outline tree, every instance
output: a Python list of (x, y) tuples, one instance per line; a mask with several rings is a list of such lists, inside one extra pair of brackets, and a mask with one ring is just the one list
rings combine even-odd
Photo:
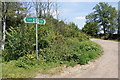
[(107, 4), (109, 3), (105, 3), (101, 2), (98, 4), (93, 8), (94, 10), (95, 22), (96, 20), (99, 24), (100, 26), (101, 24), (101, 27), (104, 33), (104, 36), (107, 32), (109, 35), (109, 33), (113, 34), (117, 28), (116, 24), (117, 20), (116, 22), (117, 18), (117, 12), (115, 8), (110, 5)]
[(57, 1), (54, 3), (55, 14), (57, 21), (59, 18), (59, 10), (60, 6)]
[[(93, 9), (94, 11), (86, 16), (86, 23), (83, 29), (81, 30), (84, 32), (92, 36), (94, 36), (98, 34), (98, 32), (103, 31), (104, 32), (104, 36), (106, 37), (110, 36), (115, 32), (116, 32), (117, 28), (118, 27), (116, 26), (120, 24), (117, 24), (117, 12), (115, 8), (110, 5), (108, 5), (108, 3), (99, 2), (101, 3), (97, 4), (96, 5)], [(107, 33), (107, 36), (106, 35)]]
[(23, 4), (19, 2), (13, 2), (15, 3), (9, 2), (2, 2), (1, 5), (2, 3), (1, 7), (2, 5), (2, 12), (0, 13), (2, 13), (1, 17), (2, 21), (2, 27), (3, 25), (2, 30), (2, 48), (4, 51), (4, 47), (5, 35), (6, 29), (7, 31), (10, 27), (11, 26), (15, 27), (18, 26), (18, 25), (23, 23), (23, 19), (25, 15), (24, 12), (26, 9), (25, 7), (22, 7)]
[(22, 11), (26, 18), (26, 16), (31, 16), (31, 11), (32, 13), (31, 9), (33, 5), (32, 6), (32, 2), (20, 2), (23, 4), (20, 6), (24, 8), (24, 10)]
[(8, 10), (7, 14), (6, 23), (7, 27), (6, 28), (7, 30), (10, 26), (17, 27), (18, 25), (23, 23), (23, 19), (25, 16), (24, 12), (25, 13), (24, 11), (26, 11), (25, 7), (22, 7), (23, 4), (18, 2), (11, 3), (11, 1), (8, 6), (10, 8), (6, 9)]
[(79, 33), (80, 30), (77, 25), (73, 22), (71, 22), (68, 24), (70, 29), (74, 30), (76, 33), (78, 31)]
[(7, 3), (6, 2), (2, 2), (2, 14), (3, 12), (2, 17), (2, 21), (3, 25), (1, 26), (3, 26), (2, 31), (3, 35), (2, 36), (2, 42), (1, 47), (3, 51), (4, 49), (4, 45), (5, 37), (6, 25), (6, 20), (7, 8)]
[(96, 20), (95, 14), (94, 13), (90, 13), (90, 14), (86, 16), (86, 23), (82, 29), (82, 31), (86, 33), (91, 36), (97, 36), (97, 35), (100, 30), (99, 31), (100, 26), (99, 26), (97, 21)]
[(99, 27), (96, 22), (90, 21), (92, 22), (86, 22), (86, 23), (82, 29), (82, 31), (86, 33), (91, 36), (97, 36), (97, 35), (99, 31)]

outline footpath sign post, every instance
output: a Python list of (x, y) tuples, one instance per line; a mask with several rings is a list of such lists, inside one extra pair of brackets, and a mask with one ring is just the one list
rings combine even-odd
[(36, 23), (36, 59), (38, 59), (38, 24), (44, 25), (46, 23), (45, 19), (39, 18), (29, 17), (25, 17), (24, 20), (25, 23)]
[(36, 17), (36, 59), (38, 59), (38, 26), (37, 21), (38, 21)]

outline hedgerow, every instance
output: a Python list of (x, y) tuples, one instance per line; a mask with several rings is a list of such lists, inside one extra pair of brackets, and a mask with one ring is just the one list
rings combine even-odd
[[(45, 25), (38, 25), (38, 38), (39, 54), (40, 60), (46, 63), (53, 62), (58, 62), (61, 64), (63, 64), (67, 62), (72, 62), (82, 64), (87, 64), (90, 60), (95, 58), (100, 55), (101, 51), (101, 50), (100, 46), (95, 43), (90, 41), (88, 36), (80, 31), (74, 23), (66, 24), (62, 21), (58, 21), (52, 18), (48, 18), (47, 20), (47, 24)], [(5, 49), (3, 52), (3, 61), (6, 61), (17, 60), (16, 65), (16, 66), (24, 68), (26, 68), (29, 66), (33, 66), (39, 64), (39, 59), (36, 63), (35, 50), (35, 24), (23, 24), (25, 25), (21, 25), (15, 28), (11, 27), (9, 29), (6, 33), (6, 36)], [(34, 59), (29, 58), (27, 55), (31, 55), (35, 56), (33, 57)], [(33, 63), (30, 62), (32, 61)]]

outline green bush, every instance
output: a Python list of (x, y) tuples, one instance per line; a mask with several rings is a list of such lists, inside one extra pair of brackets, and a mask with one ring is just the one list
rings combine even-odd
[(16, 65), (17, 67), (29, 69), (30, 66), (34, 66), (36, 63), (35, 62), (35, 58), (27, 57), (29, 56), (23, 56), (25, 57), (21, 57), (16, 61)]
[[(64, 63), (64, 61), (66, 61), (70, 62), (71, 60), (77, 63), (84, 64), (85, 64), (90, 60), (95, 58), (100, 52), (100, 47), (96, 44), (90, 41), (88, 36), (80, 31), (75, 24), (72, 23), (68, 25), (66, 24), (62, 21), (57, 21), (57, 22), (55, 25), (56, 20), (54, 19), (47, 19), (48, 23), (45, 24), (47, 25), (38, 25), (38, 42), (39, 52), (39, 56), (43, 57), (43, 61), (44, 60), (47, 62), (57, 62)], [(5, 49), (3, 53), (4, 60), (7, 61), (14, 60), (18, 60), (18, 63), (17, 61), (16, 66), (21, 67), (26, 67), (26, 65), (30, 65), (33, 66), (37, 64), (39, 64), (39, 62), (34, 62), (34, 59), (31, 63), (31, 58), (25, 56), (32, 54), (35, 55), (35, 49), (36, 43), (35, 36), (35, 25), (33, 24), (28, 24), (26, 25), (21, 25), (15, 28), (15, 30), (12, 26), (6, 33), (6, 36)], [(50, 21), (52, 22), (49, 22)], [(57, 25), (59, 26), (56, 26)]]
[[(24, 56), (28, 54), (34, 54), (35, 52), (35, 44), (36, 46), (35, 42), (36, 44), (35, 35), (36, 37), (35, 32), (35, 28), (33, 24), (31, 25), (20, 25), (23, 27), (20, 27), (20, 26), (15, 29), (12, 27), (11, 26), (7, 32), (6, 31), (6, 35), (5, 50), (3, 52), (3, 56), (5, 61), (16, 60), (20, 57)], [(42, 49), (48, 47), (50, 43), (54, 38), (54, 32), (51, 31), (45, 28), (43, 28), (39, 27), (39, 31), (38, 33), (39, 41), (38, 39), (39, 44), (38, 44), (40, 49)]]
[(70, 62), (72, 60), (75, 62), (82, 64), (87, 64), (88, 62), (89, 61), (95, 58), (99, 55), (101, 54), (101, 47), (95, 43), (91, 41), (87, 41), (79, 42), (80, 41), (76, 38), (68, 38), (63, 41), (65, 42), (58, 41), (57, 43), (57, 40), (55, 45), (55, 43), (48, 48), (45, 48), (41, 50), (39, 50), (39, 52), (44, 58), (44, 60), (45, 58), (47, 62), (57, 62), (64, 63), (64, 61), (68, 61)]
[(78, 60), (79, 63), (82, 64), (87, 64), (88, 62), (89, 61), (93, 59), (94, 59), (100, 55), (101, 55), (102, 51), (102, 48), (97, 44), (91, 41), (85, 41), (80, 43), (80, 48), (82, 51), (82, 53)]
[(30, 47), (32, 46), (28, 46), (28, 41), (26, 41), (23, 35), (23, 31), (22, 33), (20, 28), (14, 29), (12, 26), (10, 29), (9, 27), (9, 32), (6, 32), (6, 36), (5, 49), (3, 52), (3, 56), (5, 60), (6, 61), (18, 59), (20, 57), (30, 52), (31, 51), (27, 49), (32, 49)]
[(84, 41), (89, 40), (89, 35), (88, 37), (85, 33), (79, 32), (77, 36), (75, 37), (77, 37), (79, 41)]

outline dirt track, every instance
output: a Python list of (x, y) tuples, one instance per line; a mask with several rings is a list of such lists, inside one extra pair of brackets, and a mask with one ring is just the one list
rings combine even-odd
[(118, 42), (112, 41), (103, 40), (97, 39), (90, 39), (93, 41), (99, 44), (103, 47), (104, 52), (102, 56), (93, 62), (90, 62), (89, 64), (81, 66), (82, 65), (77, 65), (74, 67), (63, 68), (61, 73), (54, 75), (51, 76), (49, 75), (38, 74), (36, 77), (37, 78), (118, 78)]

